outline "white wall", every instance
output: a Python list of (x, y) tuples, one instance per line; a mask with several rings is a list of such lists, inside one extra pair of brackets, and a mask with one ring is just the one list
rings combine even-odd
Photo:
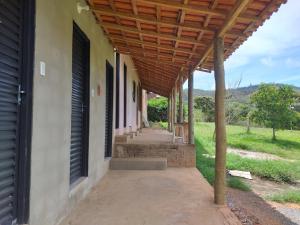
[[(104, 159), (105, 115), (105, 64), (107, 59), (114, 67), (114, 54), (113, 49), (91, 12), (84, 12), (79, 15), (76, 9), (76, 0), (36, 0), (36, 30), (33, 109), (33, 125), (31, 171), (30, 204), (30, 225), (53, 225), (59, 222), (61, 218), (67, 214), (73, 206), (89, 192), (90, 188), (98, 182), (108, 169), (109, 161)], [(72, 44), (73, 22), (74, 20), (90, 39), (90, 89), (94, 90), (95, 96), (90, 95), (90, 127), (89, 150), (89, 177), (82, 180), (72, 191), (69, 183), (71, 115), (72, 73)], [(46, 76), (42, 77), (39, 73), (40, 60), (46, 63)], [(97, 96), (97, 85), (101, 85), (101, 95)]]
[[(139, 84), (139, 78), (137, 72), (135, 68), (132, 60), (130, 56), (125, 55), (121, 54), (120, 57), (120, 92), (119, 90), (120, 95), (119, 116), (119, 129), (115, 129), (115, 135), (121, 135), (127, 132), (130, 132), (130, 126), (132, 130), (132, 131), (136, 131), (139, 126), (139, 125), (136, 124), (136, 113), (138, 101), (138, 94), (136, 91), (136, 95), (135, 102), (133, 102), (132, 94), (133, 90), (133, 81), (135, 81), (137, 87)], [(124, 63), (126, 64), (127, 68), (127, 125), (128, 126), (124, 127)], [(140, 123), (140, 119), (139, 121), (140, 116), (139, 115), (138, 118), (138, 123)], [(140, 111), (139, 114), (140, 115)]]

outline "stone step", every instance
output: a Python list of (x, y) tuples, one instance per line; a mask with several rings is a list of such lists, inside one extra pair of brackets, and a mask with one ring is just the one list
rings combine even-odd
[(167, 159), (165, 158), (112, 158), (110, 162), (110, 169), (113, 170), (165, 170), (167, 167)]

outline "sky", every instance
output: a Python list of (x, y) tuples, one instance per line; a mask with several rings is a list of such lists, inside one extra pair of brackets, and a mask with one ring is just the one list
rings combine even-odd
[[(231, 56), (225, 61), (226, 87), (229, 88), (241, 87), (263, 83), (281, 83), (294, 85), (300, 87), (300, 0), (288, 0), (288, 2), (280, 7), (278, 12), (273, 14), (270, 19), (266, 21), (262, 27), (261, 27)], [(194, 88), (208, 90), (214, 90), (214, 80), (213, 73), (194, 72)], [(183, 87), (187, 89), (187, 81)]]

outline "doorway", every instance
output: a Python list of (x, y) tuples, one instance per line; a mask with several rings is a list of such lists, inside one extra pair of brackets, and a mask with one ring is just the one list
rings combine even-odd
[(113, 127), (113, 107), (114, 101), (113, 97), (114, 93), (114, 73), (113, 68), (110, 63), (106, 60), (106, 106), (105, 135), (105, 157), (112, 157), (112, 147)]

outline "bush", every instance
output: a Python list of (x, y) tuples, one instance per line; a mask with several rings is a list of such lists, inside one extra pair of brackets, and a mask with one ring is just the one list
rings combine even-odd
[(167, 122), (168, 116), (168, 102), (167, 98), (163, 97), (159, 97), (159, 98), (150, 99), (148, 102), (148, 120), (152, 122)]

